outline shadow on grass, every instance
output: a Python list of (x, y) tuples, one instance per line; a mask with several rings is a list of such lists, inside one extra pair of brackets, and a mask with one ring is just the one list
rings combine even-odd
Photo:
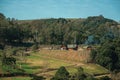
[(6, 74), (0, 74), (1, 79), (2, 78), (7, 77), (19, 77), (17, 76), (26, 77), (31, 77), (32, 79), (30, 80), (43, 80), (47, 79), (42, 76), (37, 76), (34, 74), (22, 73), (8, 73)]
[(30, 66), (32, 67), (28, 66), (24, 66), (21, 68), (28, 69), (42, 69), (44, 67), (42, 66)]
[(30, 65), (31, 63), (19, 62), (19, 64), (24, 65)]
[(107, 73), (103, 73), (97, 74), (92, 74), (95, 76), (99, 76), (111, 74), (108, 72)]
[(0, 77), (13, 77), (20, 76), (29, 77), (27, 76), (32, 77), (33, 75), (34, 74), (22, 73), (3, 73), (5, 74), (0, 74)]
[(33, 43), (29, 43), (29, 42), (24, 43), (12, 42), (14, 43), (10, 43), (8, 44), (16, 47), (30, 47), (34, 44)]

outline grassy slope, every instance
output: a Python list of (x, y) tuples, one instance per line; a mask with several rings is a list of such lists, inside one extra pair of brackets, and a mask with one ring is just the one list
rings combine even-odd
[[(108, 71), (108, 70), (96, 64), (89, 64), (85, 63), (82, 61), (83, 62), (78, 61), (70, 60), (69, 61), (64, 59), (60, 59), (59, 57), (55, 58), (55, 56), (50, 56), (54, 54), (48, 54), (44, 53), (44, 51), (40, 51), (39, 53), (34, 53), (30, 56), (28, 58), (27, 63), (28, 63), (30, 64), (25, 66), (34, 67), (38, 67), (35, 69), (36, 68), (32, 69), (33, 68), (29, 69), (31, 68), (25, 69), (27, 68), (23, 67), (27, 72), (31, 72), (35, 73), (39, 75), (41, 75), (42, 74), (40, 74), (41, 72), (45, 73), (43, 74), (42, 75), (46, 76), (50, 77), (48, 76), (54, 75), (55, 71), (56, 73), (56, 69), (57, 69), (61, 66), (65, 66), (70, 73), (72, 74), (76, 72), (77, 71), (77, 67), (80, 66), (84, 68), (84, 70), (86, 73), (95, 74), (107, 73)], [(59, 53), (60, 55), (61, 53), (61, 51), (47, 51), (47, 52), (56, 54), (55, 53), (55, 52)], [(48, 70), (50, 69), (55, 69), (55, 70)], [(67, 51), (62, 51), (62, 52), (66, 52)], [(70, 53), (68, 52), (67, 52), (68, 54)], [(24, 66), (26, 65), (21, 65)], [(63, 54), (65, 53), (63, 53), (61, 54)], [(45, 51), (46, 52), (46, 49)]]
[[(32, 53), (31, 56), (28, 56), (27, 59), (26, 63), (25, 61), (21, 62), (18, 62), (18, 66), (20, 63), (23, 70), (24, 69), (26, 73), (33, 73), (35, 74), (44, 76), (48, 78), (48, 79), (55, 74), (56, 70), (61, 66), (65, 66), (68, 71), (72, 74), (73, 74), (77, 71), (77, 67), (79, 66), (83, 67), (85, 72), (92, 74), (97, 74), (106, 73), (109, 71), (104, 68), (96, 64), (89, 64), (85, 63), (82, 61), (76, 61), (75, 59), (75, 62), (73, 58), (72, 60), (71, 57), (67, 59), (65, 59), (67, 55), (68, 56), (69, 55), (74, 56), (73, 52), (74, 53), (77, 53), (73, 51), (64, 51), (56, 50), (58, 51), (54, 50), (50, 51), (51, 50), (41, 50), (40, 52)], [(8, 80), (6, 79), (11, 80), (30, 80), (30, 77), (14, 77), (12, 78), (8, 78), (10, 79), (6, 78), (2, 79), (3, 80)], [(58, 55), (58, 54), (62, 54), (62, 57), (64, 54), (64, 58), (58, 57), (61, 55)], [(57, 54), (57, 57), (53, 55), (54, 53), (56, 56), (56, 52)], [(70, 54), (71, 52), (72, 54)]]
[(0, 80), (30, 80), (32, 78), (28, 77), (11, 77), (13, 78), (9, 77), (7, 78), (0, 78)]

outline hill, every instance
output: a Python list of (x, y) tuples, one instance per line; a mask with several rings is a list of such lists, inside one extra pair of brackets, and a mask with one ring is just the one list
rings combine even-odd
[[(65, 44), (74, 44), (72, 43), (81, 44), (99, 44), (105, 41), (106, 40), (111, 39), (115, 39), (113, 38), (119, 37), (119, 27), (117, 22), (113, 20), (105, 18), (102, 15), (98, 16), (92, 16), (85, 19), (77, 18), (79, 19), (69, 19), (61, 18), (55, 19), (53, 18), (49, 19), (45, 19), (27, 20), (18, 20), (6, 18), (2, 13), (1, 15), (1, 20), (0, 24), (1, 34), (0, 32), (1, 39), (1, 43), (5, 43), (20, 42), (29, 42), (36, 43), (36, 42), (40, 44), (54, 44), (58, 45)], [(7, 34), (6, 32), (7, 30)]]
[(116, 21), (109, 19), (105, 18), (101, 15), (99, 16), (95, 16), (89, 17), (85, 19), (77, 18), (79, 19), (67, 19), (63, 18), (53, 19), (55, 18), (47, 19), (30, 20), (26, 20), (18, 21), (18, 23), (23, 26), (25, 26), (24, 25), (31, 29), (32, 33), (37, 35), (34, 35), (34, 40), (36, 37), (36, 41), (41, 44), (71, 44), (75, 43), (80, 44), (98, 44), (103, 42), (106, 38), (110, 39), (119, 35), (116, 34), (120, 33), (116, 30), (118, 30), (118, 26), (117, 28), (118, 23)]

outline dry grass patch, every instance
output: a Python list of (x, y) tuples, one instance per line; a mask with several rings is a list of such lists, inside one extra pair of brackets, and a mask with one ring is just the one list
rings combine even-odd
[(43, 76), (47, 78), (47, 80), (49, 80), (50, 77), (54, 75), (58, 68), (62, 66), (65, 66), (66, 68), (70, 73), (71, 74), (75, 74), (73, 73), (77, 72), (77, 67), (81, 67), (80, 66), (84, 68), (84, 70), (86, 73), (95, 74), (105, 73), (109, 71), (104, 68), (100, 66), (95, 64), (91, 64), (85, 63), (86, 59), (90, 58), (89, 57), (89, 53), (91, 52), (87, 51), (81, 50), (85, 52), (75, 51), (69, 51), (53, 50), (40, 50), (40, 51), (35, 53), (31, 53), (31, 54), (32, 55), (27, 57), (27, 61), (25, 62), (29, 63), (25, 65), (25, 64), (22, 65), (24, 70), (29, 73), (35, 73), (35, 74)]
[(48, 57), (53, 57), (59, 59), (71, 61), (75, 61), (80, 62), (81, 61), (82, 62), (87, 61), (85, 60), (89, 58), (89, 53), (91, 52), (87, 50), (77, 51), (69, 50), (71, 51), (61, 50), (42, 50), (38, 53), (45, 55), (50, 56)]

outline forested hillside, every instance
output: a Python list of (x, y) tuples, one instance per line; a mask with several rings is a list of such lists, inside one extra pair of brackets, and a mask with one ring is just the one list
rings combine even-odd
[(73, 43), (82, 44), (98, 44), (103, 42), (107, 39), (112, 39), (116, 37), (119, 37), (119, 33), (117, 25), (118, 23), (112, 20), (104, 18), (101, 14), (100, 16), (89, 17), (86, 19), (66, 19), (62, 18), (56, 19), (50, 18), (52, 19), (44, 19), (28, 21), (18, 21), (18, 23), (22, 26), (26, 26), (26, 28), (31, 30), (32, 34), (32, 35), (37, 42), (41, 44), (69, 44)]
[(40, 44), (69, 44), (73, 43), (82, 44), (99, 44), (103, 42), (107, 39), (112, 39), (120, 36), (119, 33), (120, 35), (119, 27), (117, 27), (118, 23), (116, 21), (109, 19), (104, 18), (102, 15), (98, 16), (89, 17), (86, 19), (80, 19), (82, 18), (76, 19), (67, 19), (61, 18), (55, 19), (53, 18), (49, 19), (31, 20), (18, 20), (7, 18), (2, 14), (0, 14), (0, 38), (2, 42), (1, 42), (2, 44), (8, 42), (6, 43), (17, 42), (36, 42)]

